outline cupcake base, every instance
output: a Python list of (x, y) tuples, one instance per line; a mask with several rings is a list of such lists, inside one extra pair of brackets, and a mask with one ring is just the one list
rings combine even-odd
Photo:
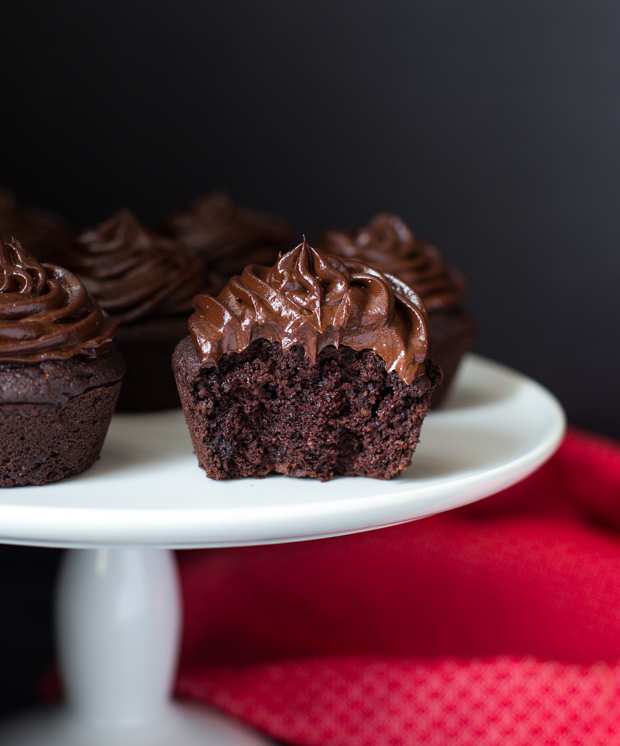
[(456, 310), (451, 312), (441, 312), (429, 313), (428, 322), (428, 336), (429, 340), (428, 355), (441, 369), (443, 374), (443, 379), (432, 395), (431, 404), (433, 409), (439, 406), (444, 400), (448, 392), (461, 360), (466, 352), (471, 348), (475, 335), (475, 325), (472, 319), (465, 311)]
[(2, 366), (3, 387), (0, 402), (0, 487), (42, 485), (81, 473), (91, 466), (99, 457), (119, 393), (123, 371), (123, 362), (118, 352), (114, 351), (98, 359), (72, 359), (65, 361), (50, 361), (35, 365), (20, 365)]
[(116, 411), (134, 412), (164, 410), (177, 407), (181, 405), (171, 365), (171, 359), (175, 347), (188, 333), (187, 316), (148, 319), (130, 324), (121, 324), (115, 335), (115, 343), (125, 359), (126, 372)]
[(178, 345), (173, 358), (173, 365), (186, 417), (199, 463), (210, 478), (264, 477), (272, 472), (299, 477), (312, 477), (324, 482), (337, 474), (389, 479), (408, 467), (418, 441), (422, 422), (430, 407), (430, 397), (442, 374), (428, 359), (422, 374), (409, 386), (394, 373), (387, 373), (383, 360), (369, 350), (357, 351), (344, 346), (325, 348), (313, 364), (298, 346), (285, 353), (279, 344), (262, 339), (255, 340), (244, 352), (225, 354), (216, 368), (201, 368), (198, 354), (189, 336)]

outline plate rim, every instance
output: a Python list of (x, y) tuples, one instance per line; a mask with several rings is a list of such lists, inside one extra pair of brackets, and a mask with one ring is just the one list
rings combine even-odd
[[(0, 543), (61, 547), (133, 546), (176, 548), (214, 547), (286, 542), (328, 537), (383, 527), (421, 518), (484, 498), (524, 478), (548, 459), (561, 443), (566, 427), (565, 415), (557, 399), (544, 387), (533, 379), (506, 366), (473, 353), (468, 353), (453, 385), (458, 388), (463, 379), (476, 373), (510, 383), (520, 390), (540, 398), (546, 409), (547, 431), (532, 448), (507, 462), (485, 471), (459, 474), (429, 482), (423, 491), (419, 483), (408, 490), (402, 478), (377, 483), (377, 491), (355, 499), (355, 511), (346, 491), (360, 478), (348, 477), (337, 480), (345, 489), (345, 498), (297, 503), (218, 508), (208, 505), (198, 508), (111, 508), (101, 505), (95, 506), (29, 505), (27, 500), (18, 504), (7, 501), (7, 493), (24, 494), (60, 494), (64, 489), (86, 489), (94, 483), (87, 474), (40, 487), (13, 488), (0, 491)], [(157, 419), (157, 413), (115, 416), (114, 427), (127, 427)], [(450, 410), (442, 410), (430, 415), (441, 428), (441, 418), (450, 420)], [(391, 508), (377, 509), (376, 501), (379, 496)], [(268, 478), (293, 482), (297, 479), (278, 475)], [(234, 480), (236, 484), (245, 486), (259, 480)], [(268, 532), (267, 526), (275, 521), (274, 531)], [(303, 522), (310, 522), (308, 531), (303, 530)], [(199, 468), (192, 453), (193, 468)], [(449, 488), (459, 493), (450, 497)], [(171, 417), (170, 413), (160, 413), (161, 417)], [(201, 471), (208, 484), (213, 484)]]

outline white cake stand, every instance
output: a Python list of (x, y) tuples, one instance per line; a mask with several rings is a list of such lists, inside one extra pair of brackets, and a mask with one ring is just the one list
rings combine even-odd
[(28, 716), (0, 728), (1, 746), (256, 746), (267, 743), (262, 736), (206, 708), (194, 708), (173, 704), (170, 699), (179, 643), (180, 601), (172, 548), (215, 547), (297, 541), (373, 529), (416, 519), (472, 502), (519, 481), (545, 461), (558, 446), (565, 428), (564, 414), (555, 399), (537, 383), (495, 363), (470, 355), (461, 369), (455, 388), (443, 408), (427, 417), (412, 467), (395, 479), (385, 482), (362, 478), (338, 478), (326, 483), (273, 476), (263, 480), (209, 481), (198, 467), (181, 412), (114, 416), (101, 459), (89, 472), (53, 485), (0, 490), (0, 542), (73, 549), (65, 554), (58, 592), (57, 621), (59, 655), (67, 704)]

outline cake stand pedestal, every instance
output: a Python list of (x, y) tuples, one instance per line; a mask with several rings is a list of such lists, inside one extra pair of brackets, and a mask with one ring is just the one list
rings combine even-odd
[(67, 704), (29, 715), (0, 727), (1, 746), (257, 746), (268, 743), (263, 736), (205, 707), (184, 706), (170, 701), (177, 661), (181, 605), (172, 549), (275, 543), (339, 535), (392, 525), (444, 511), (490, 495), (526, 477), (551, 455), (564, 435), (564, 416), (556, 400), (535, 381), (471, 354), (464, 363), (449, 399), (441, 409), (427, 417), (412, 467), (388, 483), (362, 478), (338, 478), (324, 484), (275, 476), (262, 480), (209, 481), (197, 466), (181, 411), (139, 415), (115, 415), (99, 462), (86, 473), (52, 485), (5, 490), (0, 493), (0, 542), (68, 548), (60, 574), (57, 602), (58, 651)]

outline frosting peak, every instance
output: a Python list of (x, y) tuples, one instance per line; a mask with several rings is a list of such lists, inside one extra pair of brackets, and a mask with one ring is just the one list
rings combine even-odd
[(146, 230), (129, 210), (121, 210), (95, 229), (82, 232), (75, 244), (63, 257), (64, 263), (76, 273), (105, 309), (122, 323), (131, 322), (148, 317), (190, 313), (192, 296), (204, 289), (206, 282), (206, 273), (203, 260), (185, 250), (175, 242)]
[(339, 262), (332, 264), (314, 249), (308, 245), (304, 236), (303, 243), (280, 258), (270, 273), (268, 281), (273, 288), (290, 301), (290, 310), (294, 312), (303, 311), (315, 317), (317, 328), (323, 330), (322, 319), (329, 314), (321, 314), (322, 304), (330, 306), (342, 301), (347, 289), (347, 279), (343, 271), (347, 270)]
[(395, 275), (418, 292), (429, 311), (458, 307), (465, 299), (467, 288), (465, 280), (456, 269), (446, 264), (438, 250), (433, 246), (419, 239), (400, 217), (384, 213), (373, 218), (367, 226), (347, 231), (328, 231), (322, 238), (320, 247), (330, 253), (367, 262), (383, 272)]
[(127, 246), (131, 246), (138, 250), (147, 250), (151, 242), (148, 235), (134, 215), (128, 210), (124, 209), (115, 214), (96, 229), (83, 232), (77, 241), (83, 245), (89, 244), (93, 245), (93, 250), (102, 253), (114, 252)]
[(29, 256), (15, 239), (8, 244), (0, 239), (0, 293), (6, 294), (2, 297), (5, 302), (14, 294), (30, 294), (39, 295), (46, 290), (47, 277), (45, 269), (33, 258)]
[(305, 240), (295, 249), (281, 256), (272, 268), (249, 264), (240, 276), (234, 276), (216, 298), (200, 294), (194, 300), (195, 313), (189, 319), (190, 331), (204, 365), (216, 365), (223, 353), (244, 350), (253, 340), (261, 337), (280, 342), (285, 350), (300, 344), (313, 361), (325, 346), (343, 344), (357, 350), (371, 349), (384, 360), (389, 371), (395, 370), (406, 383), (411, 383), (426, 355), (427, 343), (426, 314), (416, 293), (399, 281), (361, 263), (328, 255), (309, 246)]
[(96, 357), (108, 351), (117, 324), (104, 313), (97, 302), (89, 296), (84, 286), (73, 274), (65, 269), (51, 264), (41, 265), (15, 240), (7, 243), (0, 238), (0, 363), (36, 363), (46, 360), (62, 360), (79, 354), (89, 357)]

